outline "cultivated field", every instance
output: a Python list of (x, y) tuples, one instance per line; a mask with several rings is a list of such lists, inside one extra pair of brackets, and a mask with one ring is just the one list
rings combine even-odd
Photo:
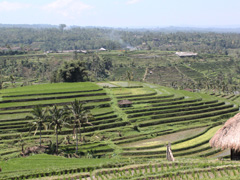
[[(28, 86), (11, 89), (0, 90), (0, 166), (3, 170), (0, 174), (0, 179), (110, 179), (221, 179), (231, 176), (233, 180), (238, 178), (240, 164), (228, 161), (229, 152), (218, 149), (212, 149), (209, 145), (209, 140), (227, 119), (238, 112), (238, 96), (230, 95), (195, 93), (182, 90), (177, 90), (153, 84), (134, 82), (113, 81), (97, 83), (69, 83), (47, 84)], [(30, 115), (33, 107), (40, 104), (44, 108), (54, 105), (61, 106), (68, 105), (76, 99), (84, 103), (84, 108), (90, 110), (94, 117), (91, 121), (92, 126), (88, 125), (81, 128), (82, 135), (79, 144), (79, 159), (75, 155), (75, 140), (72, 128), (66, 127), (62, 128), (59, 138), (59, 156), (43, 154), (26, 157), (20, 157), (21, 147), (20, 143), (24, 141), (24, 148), (31, 147), (39, 145), (39, 130), (34, 137), (32, 130), (29, 134), (29, 128), (25, 125), (34, 120), (25, 118)], [(54, 129), (42, 130), (42, 144), (46, 146), (55, 142)], [(170, 141), (172, 145), (172, 150), (176, 161), (172, 163), (166, 161), (166, 145)], [(118, 101), (127, 99), (132, 102), (131, 107), (118, 107)], [(222, 157), (223, 161), (215, 160)]]

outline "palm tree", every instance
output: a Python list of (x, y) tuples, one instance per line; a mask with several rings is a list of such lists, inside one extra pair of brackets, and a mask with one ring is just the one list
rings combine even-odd
[(26, 125), (29, 126), (30, 126), (30, 130), (29, 130), (31, 133), (32, 129), (36, 129), (34, 131), (34, 137), (38, 131), (39, 129), (40, 131), (40, 147), (41, 145), (41, 131), (43, 126), (46, 130), (47, 129), (47, 125), (46, 123), (49, 118), (48, 113), (48, 108), (44, 109), (39, 105), (35, 105), (37, 106), (34, 106), (33, 111), (31, 111), (32, 116), (26, 116), (26, 119), (31, 119), (35, 120), (30, 122)]
[(72, 105), (68, 108), (70, 116), (73, 121), (73, 131), (75, 135), (76, 133), (76, 154), (78, 151), (78, 131), (79, 129), (80, 139), (81, 141), (81, 128), (83, 125), (84, 124), (93, 125), (87, 120), (92, 119), (92, 117), (91, 113), (83, 108), (83, 104), (78, 100), (74, 99), (76, 100), (70, 104)]
[(22, 146), (21, 147), (22, 154), (23, 152), (24, 154), (24, 147), (26, 144), (26, 143), (23, 138), (23, 135), (21, 134), (19, 134), (18, 145)]
[(58, 135), (60, 131), (61, 133), (61, 129), (66, 125), (68, 125), (67, 121), (66, 123), (67, 117), (67, 113), (65, 109), (66, 108), (58, 108), (55, 104), (52, 109), (49, 109), (50, 114), (51, 118), (51, 120), (49, 124), (49, 127), (54, 129), (56, 136), (56, 152), (58, 155)]

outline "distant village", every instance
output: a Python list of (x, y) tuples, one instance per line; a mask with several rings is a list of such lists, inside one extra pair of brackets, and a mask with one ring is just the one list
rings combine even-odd
[[(0, 53), (3, 54), (8, 54), (10, 52), (15, 52), (17, 54), (21, 54), (25, 52), (26, 53), (32, 51), (41, 51), (41, 49), (39, 48), (31, 48), (13, 47), (0, 47)], [(44, 54), (55, 53), (74, 53), (74, 52), (86, 54), (92, 51), (82, 50), (62, 50), (58, 51), (48, 50), (50, 51), (45, 51)], [(180, 57), (182, 58), (185, 57), (194, 57), (198, 55), (198, 53), (190, 52), (176, 52), (175, 54)], [(131, 51), (140, 50), (141, 50), (140, 48), (136, 48), (128, 46), (125, 48)], [(108, 50), (102, 47), (96, 51), (100, 52), (102, 51), (106, 51)]]

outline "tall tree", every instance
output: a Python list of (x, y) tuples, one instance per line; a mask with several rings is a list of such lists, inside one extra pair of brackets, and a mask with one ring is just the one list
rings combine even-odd
[(26, 144), (26, 143), (23, 138), (23, 135), (21, 134), (20, 133), (18, 139), (19, 137), (18, 142), (17, 144), (21, 146), (21, 150), (23, 154), (24, 151), (24, 147)]
[(59, 28), (62, 33), (64, 29), (65, 28), (67, 27), (66, 24), (59, 24)]
[(31, 127), (30, 128), (29, 132), (30, 130), (31, 132), (33, 128), (34, 130), (34, 136), (35, 136), (39, 129), (40, 133), (40, 147), (41, 145), (41, 131), (43, 126), (45, 130), (46, 128), (47, 130), (47, 122), (49, 118), (48, 113), (48, 108), (43, 109), (40, 105), (36, 105), (31, 112), (32, 116), (26, 116), (26, 119), (32, 119), (34, 120), (30, 122), (26, 125)]
[(68, 125), (67, 120), (67, 113), (65, 109), (66, 108), (59, 108), (55, 105), (50, 109), (49, 110), (51, 118), (51, 120), (49, 124), (49, 127), (54, 129), (56, 136), (56, 152), (58, 155), (58, 135), (61, 131), (61, 130), (64, 126)]
[(65, 62), (61, 68), (59, 69), (59, 73), (62, 78), (64, 82), (83, 82), (87, 80), (88, 80), (88, 75), (87, 70), (84, 63), (80, 61), (73, 61), (69, 62)]
[(73, 121), (73, 132), (76, 136), (76, 153), (78, 153), (78, 130), (80, 135), (80, 141), (81, 139), (81, 128), (84, 124), (91, 125), (93, 124), (89, 122), (89, 119), (92, 119), (93, 117), (91, 113), (88, 110), (84, 109), (83, 105), (80, 101), (75, 99), (75, 101), (70, 104), (72, 105), (68, 108), (70, 116)]

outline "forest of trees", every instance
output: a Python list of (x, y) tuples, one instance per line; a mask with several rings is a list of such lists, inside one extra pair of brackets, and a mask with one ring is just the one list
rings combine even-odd
[(78, 27), (72, 28), (68, 28), (59, 26), (59, 28), (46, 28), (38, 29), (34, 28), (0, 27), (0, 47), (10, 47), (39, 48), (44, 51), (51, 51), (71, 50), (82, 49), (87, 50), (98, 49), (102, 47), (111, 50), (128, 48), (132, 47), (142, 49), (149, 49), (181, 51), (195, 51), (207, 53), (214, 53), (227, 54), (227, 48), (240, 48), (240, 37), (239, 33), (225, 33), (203, 32), (175, 32), (156, 30), (118, 29), (106, 28), (82, 28)]
[[(222, 89), (222, 91), (228, 91), (229, 89), (238, 90), (237, 86), (240, 81), (240, 33), (234, 33), (194, 32), (176, 32), (156, 30), (96, 28), (67, 28), (63, 23), (59, 27), (43, 28), (38, 28), (0, 27), (0, 64), (1, 72), (0, 88), (6, 88), (10, 86), (20, 85), (22, 86), (34, 83), (59, 82), (95, 81), (114, 80), (127, 80), (130, 72), (134, 81), (142, 81), (146, 69), (150, 68), (155, 78), (149, 79), (150, 82), (158, 83), (169, 86), (196, 89), (203, 88)], [(192, 58), (180, 58), (175, 55), (175, 51), (190, 51), (197, 52), (199, 56)], [(43, 51), (81, 50), (91, 50), (86, 53), (74, 52), (65, 54), (52, 53), (48, 54)], [(95, 51), (102, 47), (110, 51), (103, 52)], [(176, 83), (178, 76), (182, 76), (182, 80)], [(161, 78), (169, 73), (168, 80)], [(138, 51), (123, 51), (131, 48)], [(29, 51), (28, 49), (38, 49), (38, 51)], [(111, 51), (112, 50), (121, 50), (119, 51)]]

